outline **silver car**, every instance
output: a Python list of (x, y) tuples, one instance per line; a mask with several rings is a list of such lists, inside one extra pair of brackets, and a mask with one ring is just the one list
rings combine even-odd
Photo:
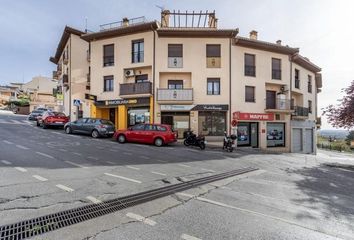
[(94, 138), (96, 138), (104, 136), (108, 137), (112, 137), (115, 131), (115, 127), (113, 123), (110, 121), (105, 119), (93, 118), (82, 118), (75, 121), (65, 124), (64, 129), (67, 134), (75, 133), (88, 134), (92, 136)]

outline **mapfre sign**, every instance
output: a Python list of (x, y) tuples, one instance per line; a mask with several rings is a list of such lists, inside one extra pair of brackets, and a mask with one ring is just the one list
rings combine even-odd
[(233, 115), (233, 119), (242, 120), (246, 120), (263, 121), (273, 121), (274, 119), (274, 114), (272, 113), (266, 113), (268, 114), (260, 113), (250, 113), (238, 112), (234, 112)]

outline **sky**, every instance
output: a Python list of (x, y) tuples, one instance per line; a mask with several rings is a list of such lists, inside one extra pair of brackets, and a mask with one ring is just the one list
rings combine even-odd
[[(99, 30), (99, 25), (120, 20), (124, 17), (132, 18), (142, 16), (150, 20), (160, 20), (160, 6), (170, 10), (197, 11), (203, 10), (216, 11), (219, 28), (239, 28), (241, 36), (247, 36), (252, 29), (258, 31), (258, 39), (273, 42), (281, 38), (283, 44), (300, 48), (300, 53), (322, 68), (323, 88), (318, 97), (319, 102), (318, 109), (320, 114), (323, 107), (334, 104), (343, 96), (341, 89), (347, 87), (354, 78), (354, 26), (354, 1), (350, 0), (224, 0), (211, 1), (181, 0), (176, 1), (166, 0), (141, 1), (137, 0), (124, 1), (112, 0), (0, 0), (0, 86), (12, 82), (27, 82), (34, 76), (51, 76), (55, 66), (48, 60), (50, 56), (54, 55), (63, 30), (66, 24), (84, 31), (87, 18), (87, 29), (94, 31)], [(332, 128), (323, 117), (322, 122), (322, 129)]]

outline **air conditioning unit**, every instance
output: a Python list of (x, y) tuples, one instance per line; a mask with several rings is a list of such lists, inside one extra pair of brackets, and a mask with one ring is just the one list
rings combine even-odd
[(125, 73), (125, 77), (130, 77), (135, 76), (135, 73), (133, 69), (127, 69), (126, 71), (125, 69), (124, 75)]
[(280, 92), (285, 92), (289, 91), (288, 86), (286, 85), (282, 85), (280, 89)]

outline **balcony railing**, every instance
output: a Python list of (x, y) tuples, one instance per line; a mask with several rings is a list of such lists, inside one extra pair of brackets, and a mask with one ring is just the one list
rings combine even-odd
[(140, 83), (130, 83), (120, 84), (120, 95), (125, 95), (142, 94), (151, 94), (152, 90), (152, 83), (150, 82), (144, 82)]
[(267, 98), (266, 101), (266, 109), (286, 110), (291, 110), (291, 100), (278, 98)]
[(296, 116), (308, 117), (309, 113), (309, 109), (304, 107), (298, 106), (294, 106), (294, 111), (293, 115)]
[(193, 89), (158, 89), (157, 92), (157, 101), (193, 101)]

